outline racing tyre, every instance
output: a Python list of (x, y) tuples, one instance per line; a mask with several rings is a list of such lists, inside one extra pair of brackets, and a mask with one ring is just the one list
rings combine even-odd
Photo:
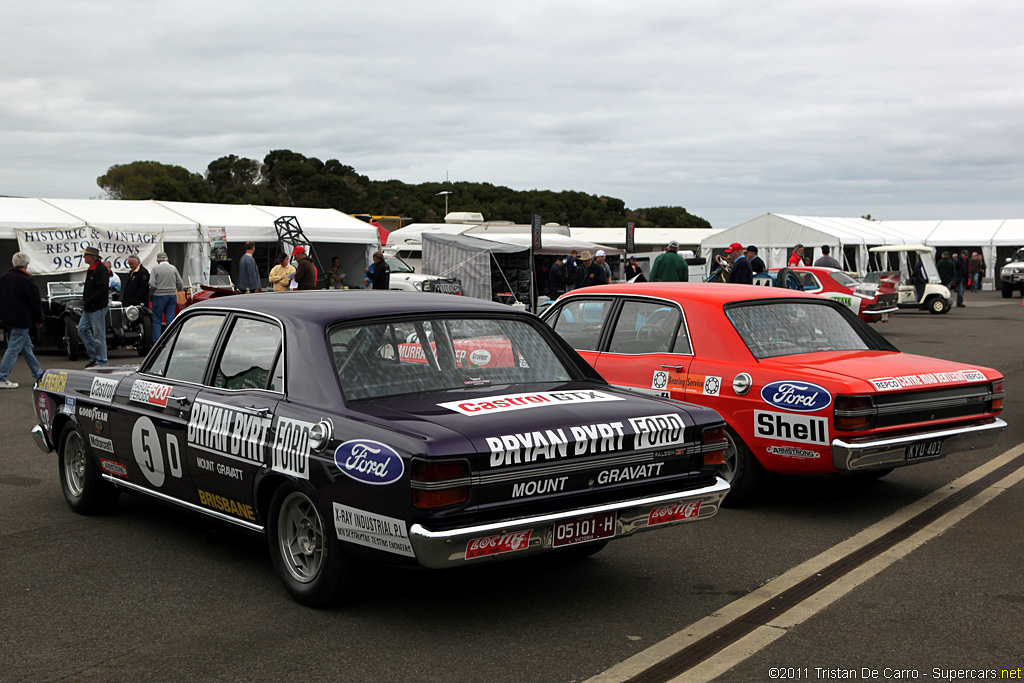
[(1002, 282), (1001, 287), (1002, 298), (1012, 298), (1014, 292), (1014, 288), (1012, 283)]
[(719, 475), (729, 483), (731, 488), (723, 501), (723, 506), (732, 507), (743, 506), (756, 499), (761, 492), (763, 483), (767, 473), (764, 468), (742, 441), (730, 428), (726, 428), (726, 439), (728, 443), (726, 450), (724, 467), (720, 470)]
[(942, 314), (947, 312), (949, 308), (941, 297), (935, 296), (926, 303), (926, 308), (933, 314)]
[(121, 492), (114, 485), (104, 480), (95, 462), (86, 451), (83, 436), (74, 424), (68, 423), (61, 434), (58, 463), (60, 480), (63, 493), (70, 508), (77, 513), (85, 515), (92, 515), (112, 510)]
[(77, 324), (70, 316), (64, 317), (64, 332), (63, 341), (67, 358), (72, 361), (78, 360), (80, 353), (80, 345)]
[(140, 323), (141, 337), (136, 345), (136, 350), (140, 356), (145, 356), (152, 346), (152, 317), (143, 312), (139, 321)]
[(798, 291), (802, 291), (803, 288), (798, 277), (796, 275), (789, 267), (783, 267), (778, 271), (776, 279), (776, 286)]
[(324, 523), (313, 499), (290, 483), (278, 488), (271, 502), (268, 518), (267, 533), (271, 557), (275, 569), (289, 594), (298, 602), (311, 607), (327, 607), (339, 601), (343, 591), (356, 577), (351, 561), (343, 555), (338, 542)]

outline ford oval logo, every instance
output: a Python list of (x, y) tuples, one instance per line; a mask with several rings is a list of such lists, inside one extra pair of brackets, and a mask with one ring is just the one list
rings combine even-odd
[(334, 458), (337, 466), (344, 474), (360, 482), (373, 485), (384, 485), (393, 483), (401, 478), (404, 473), (404, 464), (398, 453), (388, 445), (376, 441), (364, 439), (345, 441), (336, 449)]
[(764, 386), (761, 391), (761, 397), (768, 404), (781, 409), (796, 412), (815, 412), (828, 407), (832, 402), (832, 396), (826, 389), (813, 383), (790, 380), (773, 382)]

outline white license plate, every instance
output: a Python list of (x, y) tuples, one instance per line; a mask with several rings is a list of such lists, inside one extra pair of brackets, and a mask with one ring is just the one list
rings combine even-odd
[(559, 547), (608, 538), (615, 535), (617, 516), (616, 512), (608, 512), (580, 517), (554, 524), (552, 546)]

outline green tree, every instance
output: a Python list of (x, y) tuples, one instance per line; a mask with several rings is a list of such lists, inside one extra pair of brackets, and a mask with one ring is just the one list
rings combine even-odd
[(158, 199), (170, 201), (209, 202), (211, 198), (204, 180), (199, 174), (193, 173), (180, 166), (163, 164), (155, 161), (138, 161), (127, 164), (111, 166), (105, 174), (97, 178), (97, 183), (112, 199)]

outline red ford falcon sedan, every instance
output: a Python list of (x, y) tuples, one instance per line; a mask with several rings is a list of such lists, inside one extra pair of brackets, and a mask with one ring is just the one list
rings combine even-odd
[(1006, 423), (998, 417), (1003, 405), (1003, 375), (994, 369), (902, 353), (838, 301), (787, 289), (699, 283), (629, 283), (577, 289), (558, 299), (542, 317), (610, 383), (640, 392), (694, 403), (718, 410), (727, 422), (728, 447), (723, 476), (733, 486), (726, 502), (739, 505), (755, 495), (766, 470), (781, 473), (849, 473), (875, 479), (898, 467), (940, 458), (958, 452), (993, 446)]

